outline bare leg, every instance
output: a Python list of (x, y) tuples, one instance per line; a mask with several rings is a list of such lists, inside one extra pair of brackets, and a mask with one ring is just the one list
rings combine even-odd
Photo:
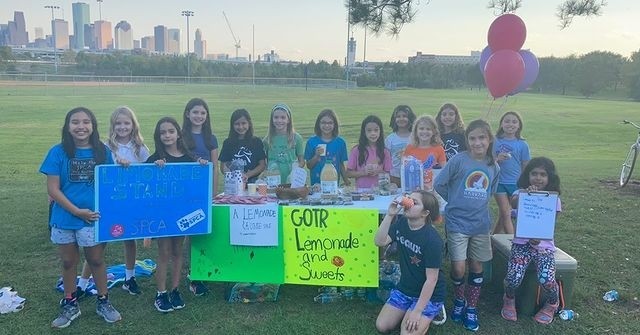
[(135, 263), (136, 259), (136, 241), (134, 240), (125, 240), (124, 243), (125, 265), (127, 270), (134, 270)]
[(63, 244), (58, 246), (59, 252), (62, 262), (62, 273), (64, 292), (65, 298), (70, 298), (76, 289), (77, 264), (78, 264), (80, 257), (78, 246), (76, 243), (70, 243), (68, 244)]
[(94, 276), (94, 280), (99, 296), (106, 295), (108, 292), (107, 287), (107, 283), (106, 266), (104, 260), (104, 255), (106, 243), (102, 243), (92, 247), (83, 247), (84, 251), (86, 260)]
[(386, 303), (381, 310), (377, 318), (376, 323), (376, 328), (379, 332), (383, 333), (387, 333), (393, 330), (398, 328), (405, 315), (406, 311), (401, 310), (387, 303)]
[(157, 238), (158, 246), (158, 258), (156, 270), (155, 275), (156, 280), (157, 290), (161, 292), (166, 291), (166, 284), (168, 264), (170, 255), (171, 243), (171, 238)]
[(183, 255), (183, 247), (184, 237), (172, 237), (171, 240), (171, 257), (172, 263), (171, 267), (172, 277), (172, 290), (178, 287), (180, 282), (180, 278), (182, 273)]

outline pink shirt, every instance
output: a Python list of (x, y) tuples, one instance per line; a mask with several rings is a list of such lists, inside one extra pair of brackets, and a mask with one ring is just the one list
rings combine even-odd
[[(358, 166), (358, 158), (359, 152), (357, 146), (354, 146), (351, 151), (348, 160), (347, 169), (355, 171), (364, 171), (367, 164), (371, 164), (380, 165), (375, 146), (368, 146), (367, 149), (368, 155), (365, 164)], [(378, 185), (378, 175), (373, 176), (364, 176), (356, 178), (356, 188), (371, 188)], [(382, 163), (382, 171), (389, 173), (392, 167), (390, 150), (384, 149), (384, 160)]]
[[(538, 250), (548, 250), (555, 251), (555, 247), (554, 240), (540, 240), (540, 243), (534, 247)], [(520, 238), (516, 238), (514, 237), (512, 241), (513, 244), (527, 244), (529, 241), (529, 239)], [(562, 211), (562, 207), (560, 198), (558, 196), (557, 207), (556, 205), (558, 213)], [(514, 193), (514, 195), (516, 195), (518, 191), (517, 189)]]

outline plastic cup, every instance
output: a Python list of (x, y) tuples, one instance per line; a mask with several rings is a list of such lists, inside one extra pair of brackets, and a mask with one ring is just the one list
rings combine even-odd
[(253, 183), (250, 183), (246, 186), (248, 186), (248, 194), (251, 195), (256, 195), (257, 193), (257, 184)]
[(268, 188), (266, 183), (262, 183), (264, 184), (257, 184), (257, 193), (262, 196), (266, 196)]
[(325, 156), (326, 154), (326, 149), (327, 145), (325, 144), (318, 144), (317, 147), (321, 149), (320, 154), (320, 156)]

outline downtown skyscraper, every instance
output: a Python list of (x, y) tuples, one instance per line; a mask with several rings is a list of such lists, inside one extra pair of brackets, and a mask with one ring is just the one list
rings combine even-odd
[(81, 50), (86, 46), (85, 41), (85, 25), (88, 25), (90, 22), (90, 8), (88, 4), (80, 2), (72, 3), (73, 21), (74, 44), (71, 48)]

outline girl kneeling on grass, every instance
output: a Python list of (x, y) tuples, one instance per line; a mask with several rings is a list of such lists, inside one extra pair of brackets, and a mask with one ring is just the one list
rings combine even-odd
[[(183, 262), (183, 248), (184, 236), (158, 238), (158, 257), (156, 275), (157, 293), (154, 304), (155, 308), (160, 312), (170, 312), (175, 310), (184, 308), (185, 304), (178, 289), (180, 280)], [(171, 117), (164, 117), (158, 121), (154, 133), (155, 153), (148, 158), (147, 163), (154, 163), (161, 168), (167, 163), (192, 162), (196, 160), (188, 150), (184, 144), (180, 127), (176, 120)], [(171, 260), (171, 287), (171, 291), (167, 293), (166, 283), (169, 260)], [(208, 164), (207, 160), (198, 157), (197, 161), (201, 164)]]
[(376, 321), (376, 327), (378, 331), (387, 333), (400, 326), (402, 334), (426, 334), (431, 322), (443, 307), (446, 288), (444, 276), (441, 270), (442, 262), (443, 241), (433, 226), (433, 221), (439, 219), (439, 202), (433, 194), (425, 191), (416, 191), (409, 196), (413, 204), (410, 208), (404, 210), (404, 215), (394, 221), (399, 211), (397, 200), (392, 201), (384, 218), (375, 236), (376, 246), (383, 247), (395, 241), (399, 244), (401, 277), (396, 290), (392, 290), (389, 298), (380, 312)]
[[(537, 270), (538, 280), (543, 289), (546, 302), (542, 308), (535, 314), (534, 320), (542, 324), (548, 324), (552, 322), (559, 305), (559, 296), (558, 285), (555, 279), (555, 246), (553, 240), (543, 240), (514, 238), (512, 242), (511, 253), (507, 268), (507, 274), (504, 281), (503, 307), (501, 313), (502, 317), (507, 320), (516, 321), (517, 317), (515, 305), (515, 291), (520, 285), (524, 277), (527, 268), (531, 261), (535, 262)], [(528, 192), (537, 191), (552, 191), (560, 193), (560, 181), (554, 163), (546, 157), (535, 157), (528, 163), (517, 182), (517, 187)], [(511, 200), (512, 207), (517, 209), (518, 201), (518, 191), (516, 191)], [(561, 202), (559, 197), (556, 206), (557, 213), (561, 211)]]
[(51, 229), (51, 241), (57, 244), (62, 261), (62, 273), (64, 292), (64, 297), (60, 304), (60, 315), (50, 324), (54, 328), (65, 328), (81, 314), (77, 300), (73, 294), (76, 289), (77, 266), (80, 259), (79, 246), (83, 247), (86, 260), (93, 274), (98, 293), (96, 312), (107, 322), (112, 323), (121, 320), (121, 315), (109, 302), (107, 294), (107, 278), (104, 260), (105, 243), (96, 243), (93, 223), (101, 217), (94, 207), (94, 166), (102, 164), (113, 164), (111, 152), (99, 139), (98, 127), (95, 115), (87, 108), (77, 107), (67, 113), (62, 131), (62, 141), (50, 149), (39, 170), (47, 176), (47, 186), (48, 194), (54, 201), (49, 222)]

